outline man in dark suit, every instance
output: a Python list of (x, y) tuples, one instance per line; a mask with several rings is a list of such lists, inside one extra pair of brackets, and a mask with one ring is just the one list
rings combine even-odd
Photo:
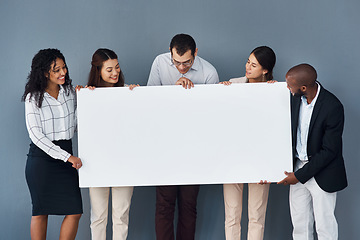
[(292, 94), (291, 105), (293, 146), (294, 172), (284, 172), (288, 176), (277, 184), (290, 185), (290, 209), (293, 226), (293, 239), (313, 239), (314, 235), (313, 228), (315, 222), (317, 235), (319, 240), (324, 239), (329, 240), (334, 239), (338, 239), (338, 227), (334, 213), (336, 201), (336, 192), (342, 190), (347, 186), (347, 182), (344, 161), (342, 154), (342, 137), (344, 122), (344, 110), (340, 101), (331, 93), (325, 89), (316, 81), (317, 77), (316, 70), (308, 64), (300, 64), (290, 69), (286, 75), (286, 80), (288, 87)]

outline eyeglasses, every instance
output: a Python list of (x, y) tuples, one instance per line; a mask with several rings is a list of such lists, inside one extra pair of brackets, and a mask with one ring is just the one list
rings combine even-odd
[(172, 62), (175, 66), (179, 66), (182, 65), (188, 67), (192, 65), (193, 61), (192, 59), (189, 60), (185, 62), (179, 62), (175, 60), (172, 58)]

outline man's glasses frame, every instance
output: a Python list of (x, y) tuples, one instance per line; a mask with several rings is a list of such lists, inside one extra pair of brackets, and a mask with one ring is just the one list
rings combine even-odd
[(181, 62), (177, 61), (172, 58), (172, 62), (175, 66), (179, 66), (182, 65), (188, 67), (192, 65), (193, 61), (192, 59), (187, 60), (189, 61)]

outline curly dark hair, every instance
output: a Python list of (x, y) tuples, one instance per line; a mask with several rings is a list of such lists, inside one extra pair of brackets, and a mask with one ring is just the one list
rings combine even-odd
[[(95, 52), (92, 57), (91, 66), (92, 66), (90, 71), (88, 83), (87, 84), (88, 86), (103, 87), (105, 83), (101, 76), (101, 71), (104, 62), (110, 59), (118, 59), (118, 57), (115, 52), (109, 49), (104, 48), (100, 48), (95, 51)], [(120, 72), (118, 82), (114, 84), (114, 87), (123, 87), (125, 82), (123, 73), (121, 68), (120, 67)]]
[(27, 78), (27, 82), (26, 84), (24, 93), (22, 97), (22, 101), (25, 101), (28, 94), (30, 94), (30, 99), (33, 95), (38, 107), (41, 108), (45, 91), (48, 85), (48, 78), (47, 76), (50, 70), (52, 64), (54, 64), (53, 69), (56, 65), (56, 59), (61, 59), (65, 64), (67, 71), (65, 78), (65, 83), (61, 85), (63, 86), (67, 95), (72, 91), (74, 91), (71, 83), (72, 81), (69, 76), (69, 73), (64, 56), (58, 49), (52, 49), (42, 49), (33, 57), (32, 61), (31, 70)]

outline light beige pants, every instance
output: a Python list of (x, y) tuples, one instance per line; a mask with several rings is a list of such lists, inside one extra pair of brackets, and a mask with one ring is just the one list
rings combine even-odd
[[(264, 235), (265, 220), (268, 197), (270, 184), (266, 184), (262, 185), (254, 183), (248, 183), (248, 216), (249, 220), (248, 227), (248, 240), (262, 240)], [(241, 236), (241, 220), (242, 210), (243, 188), (243, 184), (224, 184), (223, 187), (224, 192), (225, 214), (225, 230), (226, 240), (240, 240)]]
[[(129, 214), (131, 200), (133, 192), (133, 187), (111, 187), (112, 197), (112, 211), (113, 233), (113, 240), (126, 240), (128, 232)], [(93, 187), (89, 189), (91, 208), (91, 228), (92, 240), (106, 240), (106, 230), (108, 214), (108, 207), (110, 187)]]

